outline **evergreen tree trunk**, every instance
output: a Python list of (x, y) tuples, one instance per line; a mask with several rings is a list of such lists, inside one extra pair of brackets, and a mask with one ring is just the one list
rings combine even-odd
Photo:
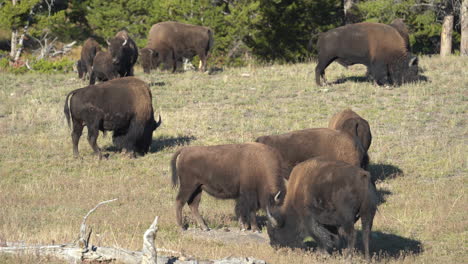
[(461, 35), (460, 52), (461, 56), (468, 56), (468, 0), (463, 0), (462, 3), (460, 10), (461, 28)]
[[(12, 28), (12, 33), (10, 47), (11, 45), (10, 53), (10, 57), (13, 58), (14, 58), (16, 54), (18, 34), (18, 30), (16, 28)], [(12, 0), (12, 5), (15, 6), (18, 1), (19, 0)]]
[(449, 15), (444, 17), (444, 20), (442, 28), (441, 37), (440, 56), (446, 56), (451, 54), (452, 46), (452, 41), (453, 25), (454, 17), (453, 15)]

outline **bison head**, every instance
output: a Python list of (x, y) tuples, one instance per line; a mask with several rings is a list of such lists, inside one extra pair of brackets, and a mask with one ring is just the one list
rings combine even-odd
[(109, 51), (112, 57), (112, 63), (115, 64), (119, 64), (123, 57), (124, 51), (123, 51), (126, 46), (130, 44), (127, 38), (119, 37), (115, 37), (107, 42)]
[(276, 207), (270, 208), (266, 207), (268, 221), (267, 226), (267, 232), (269, 236), (270, 240), (270, 244), (274, 247), (287, 247), (302, 248), (303, 246), (302, 239), (300, 235), (300, 227), (298, 224), (297, 217), (292, 215), (285, 218), (286, 214), (281, 213), (281, 207)]
[(418, 60), (416, 56), (409, 55), (402, 58), (393, 65), (390, 66), (389, 69), (391, 73), (392, 81), (394, 85), (400, 85), (404, 83), (412, 82), (417, 80), (419, 71)]
[(143, 134), (140, 140), (138, 142), (137, 140), (136, 148), (136, 152), (143, 154), (147, 153), (152, 142), (152, 137), (153, 131), (157, 129), (161, 124), (162, 123), (160, 114), (159, 116), (159, 120), (157, 122), (153, 119), (149, 120), (146, 124), (144, 128)]

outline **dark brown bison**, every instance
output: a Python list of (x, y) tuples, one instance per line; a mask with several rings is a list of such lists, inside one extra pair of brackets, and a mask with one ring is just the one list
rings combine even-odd
[(370, 129), (369, 123), (364, 119), (356, 113), (350, 109), (346, 109), (337, 113), (330, 119), (329, 123), (328, 128), (338, 130), (345, 132), (354, 137), (357, 137), (360, 141), (365, 151), (368, 151), (372, 141), (372, 135)]
[(102, 82), (114, 79), (119, 77), (119, 71), (118, 73), (119, 66), (112, 63), (112, 55), (108, 52), (99, 51), (95, 56), (94, 61), (91, 72), (90, 79), (90, 85), (95, 84), (96, 80)]
[(322, 78), (325, 82), (325, 70), (334, 60), (339, 60), (340, 64), (347, 66), (355, 64), (365, 64), (368, 68), (368, 72), (379, 85), (390, 83), (396, 85), (400, 85), (404, 82), (416, 80), (418, 72), (418, 58), (410, 54), (406, 48), (405, 40), (394, 27), (388, 25), (376, 23), (366, 23), (351, 24), (333, 29), (321, 34), (317, 43), (318, 55), (318, 63), (315, 69), (315, 76), (317, 85), (322, 85)]
[(268, 220), (267, 229), (271, 245), (277, 247), (295, 247), (304, 248), (303, 240), (311, 235), (321, 248), (329, 250), (340, 247), (343, 241), (351, 251), (354, 247), (356, 236), (354, 224), (361, 217), (363, 243), (366, 258), (370, 260), (369, 249), (369, 243), (374, 216), (377, 208), (377, 197), (376, 190), (370, 179), (370, 173), (358, 167), (339, 161), (329, 161), (321, 159), (312, 159), (297, 165), (292, 171), (283, 205), (279, 207), (268, 208), (267, 213)]
[(356, 166), (360, 166), (366, 168), (368, 164), (368, 157), (361, 144), (347, 133), (327, 128), (313, 128), (277, 135), (261, 136), (256, 139), (256, 142), (262, 143), (278, 149), (287, 163), (291, 170), (296, 164), (315, 157), (323, 157), (327, 159), (343, 161)]
[(182, 222), (182, 209), (185, 203), (189, 205), (193, 215), (203, 230), (209, 230), (198, 211), (202, 190), (217, 198), (224, 199), (236, 199), (235, 211), (242, 229), (248, 228), (249, 224), (254, 231), (259, 230), (256, 220), (256, 211), (261, 208), (280, 204), (285, 194), (284, 180), (282, 174), (284, 170), (281, 155), (274, 149), (266, 145), (256, 143), (210, 146), (193, 146), (183, 148), (175, 153), (171, 161), (173, 187), (180, 183), (179, 191), (176, 198), (176, 210), (177, 224), (183, 229), (185, 228)]
[(411, 52), (411, 48), (409, 38), (409, 31), (406, 25), (403, 20), (403, 19), (398, 18), (398, 19), (393, 20), (391, 24), (388, 24), (391, 26), (396, 29), (404, 40), (405, 42), (406, 49), (410, 52)]
[(67, 95), (64, 108), (64, 112), (69, 126), (70, 126), (70, 118), (73, 125), (72, 131), (73, 151), (75, 156), (79, 157), (78, 144), (84, 126), (88, 127), (88, 141), (95, 153), (101, 157), (101, 151), (97, 144), (97, 140), (99, 131), (113, 131), (113, 142), (119, 148), (134, 155), (135, 152), (143, 155), (148, 151), (152, 141), (152, 133), (161, 123), (161, 117), (157, 123), (154, 118), (152, 103), (152, 96), (149, 87), (145, 82), (133, 77), (127, 77), (109, 81), (95, 85), (91, 85), (71, 92)]
[(123, 30), (118, 32), (115, 37), (108, 41), (108, 50), (112, 57), (112, 63), (117, 67), (120, 77), (129, 76), (133, 76), (133, 67), (136, 62), (138, 58), (138, 49), (134, 41), (129, 36), (127, 31)]
[(140, 50), (140, 54), (141, 54), (140, 58), (141, 64), (145, 73), (150, 73), (151, 70), (158, 68), (161, 63), (164, 65), (164, 70), (170, 70), (173, 72), (175, 72), (177, 65), (175, 57), (173, 52), (171, 48), (167, 48), (163, 46), (159, 46), (155, 48), (144, 48)]
[(162, 62), (166, 64), (173, 63), (172, 65), (166, 65), (166, 68), (171, 68), (175, 70), (177, 61), (182, 61), (182, 58), (188, 58), (190, 59), (197, 55), (199, 56), (200, 62), (199, 70), (206, 71), (207, 68), (206, 63), (209, 52), (213, 46), (214, 41), (213, 32), (210, 28), (201, 26), (185, 24), (182, 23), (169, 21), (158, 23), (152, 26), (149, 32), (147, 48), (158, 51), (159, 58), (158, 62)]
[(80, 59), (78, 62), (78, 68), (79, 78), (86, 79), (86, 77), (90, 78), (91, 73), (94, 59), (96, 55), (101, 49), (99, 43), (94, 39), (90, 37), (85, 41), (81, 50)]

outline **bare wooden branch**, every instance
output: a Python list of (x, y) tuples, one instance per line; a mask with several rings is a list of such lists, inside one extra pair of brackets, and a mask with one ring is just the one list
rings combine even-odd
[(468, 56), (468, 0), (463, 0), (460, 10), (460, 11), (461, 34), (460, 51), (461, 56)]
[[(52, 245), (27, 245), (23, 243), (13, 243), (5, 242), (6, 246), (0, 247), (0, 254), (33, 254), (39, 256), (52, 256), (72, 263), (83, 262), (89, 262), (93, 263), (104, 262), (115, 262), (133, 264), (170, 264), (192, 264), (196, 263), (201, 264), (266, 264), (265, 261), (249, 257), (238, 258), (230, 257), (219, 260), (198, 260), (194, 258), (182, 256), (182, 253), (165, 249), (159, 249), (155, 247), (155, 240), (158, 229), (157, 225), (159, 217), (157, 215), (153, 222), (144, 234), (143, 239), (144, 240), (142, 251), (132, 251), (124, 249), (109, 247), (105, 247), (89, 246), (91, 230), (86, 238), (86, 220), (99, 206), (118, 200), (116, 199), (100, 202), (84, 216), (80, 229), (79, 246), (75, 243), (70, 244)], [(177, 254), (180, 256), (158, 256), (156, 251), (163, 252), (168, 252), (171, 254)]]
[(104, 201), (99, 203), (84, 216), (82, 223), (80, 227), (80, 235), (78, 240), (79, 246), (84, 247), (82, 248), (87, 248), (88, 246), (89, 241), (90, 237), (89, 236), (86, 240), (86, 221), (90, 214), (91, 214), (98, 208), (102, 205), (112, 202), (116, 201), (117, 199), (116, 197), (115, 199)]
[(156, 216), (155, 219), (151, 225), (149, 229), (147, 229), (143, 236), (142, 260), (141, 263), (144, 264), (156, 264), (157, 258), (157, 254), (154, 242), (156, 237), (157, 229), (158, 231), (157, 225), (159, 216)]

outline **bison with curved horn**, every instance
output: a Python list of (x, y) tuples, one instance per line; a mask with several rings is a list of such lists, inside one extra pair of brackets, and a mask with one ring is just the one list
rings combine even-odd
[(373, 220), (377, 207), (377, 197), (376, 190), (371, 181), (370, 173), (360, 168), (341, 161), (331, 161), (318, 158), (309, 160), (299, 164), (292, 171), (287, 188), (287, 193), (282, 206), (267, 208), (267, 214), (268, 220), (267, 229), (271, 245), (275, 247), (292, 247), (305, 248), (304, 239), (309, 236), (313, 237), (321, 249), (330, 250), (344, 246), (351, 252), (354, 248), (356, 236), (354, 225), (357, 220), (361, 219), (365, 257), (370, 261), (369, 244)]
[(72, 91), (66, 97), (64, 111), (69, 127), (72, 123), (72, 131), (73, 151), (75, 156), (79, 157), (78, 145), (84, 126), (88, 127), (88, 141), (94, 151), (101, 159), (101, 151), (97, 144), (97, 140), (99, 131), (113, 131), (113, 141), (116, 146), (124, 151), (129, 152), (134, 156), (136, 152), (142, 155), (148, 152), (150, 146), (152, 141), (152, 133), (161, 123), (161, 116), (156, 123), (154, 116), (152, 102), (152, 95), (148, 85), (144, 82), (134, 77), (126, 77), (101, 83), (96, 85), (92, 85)]

